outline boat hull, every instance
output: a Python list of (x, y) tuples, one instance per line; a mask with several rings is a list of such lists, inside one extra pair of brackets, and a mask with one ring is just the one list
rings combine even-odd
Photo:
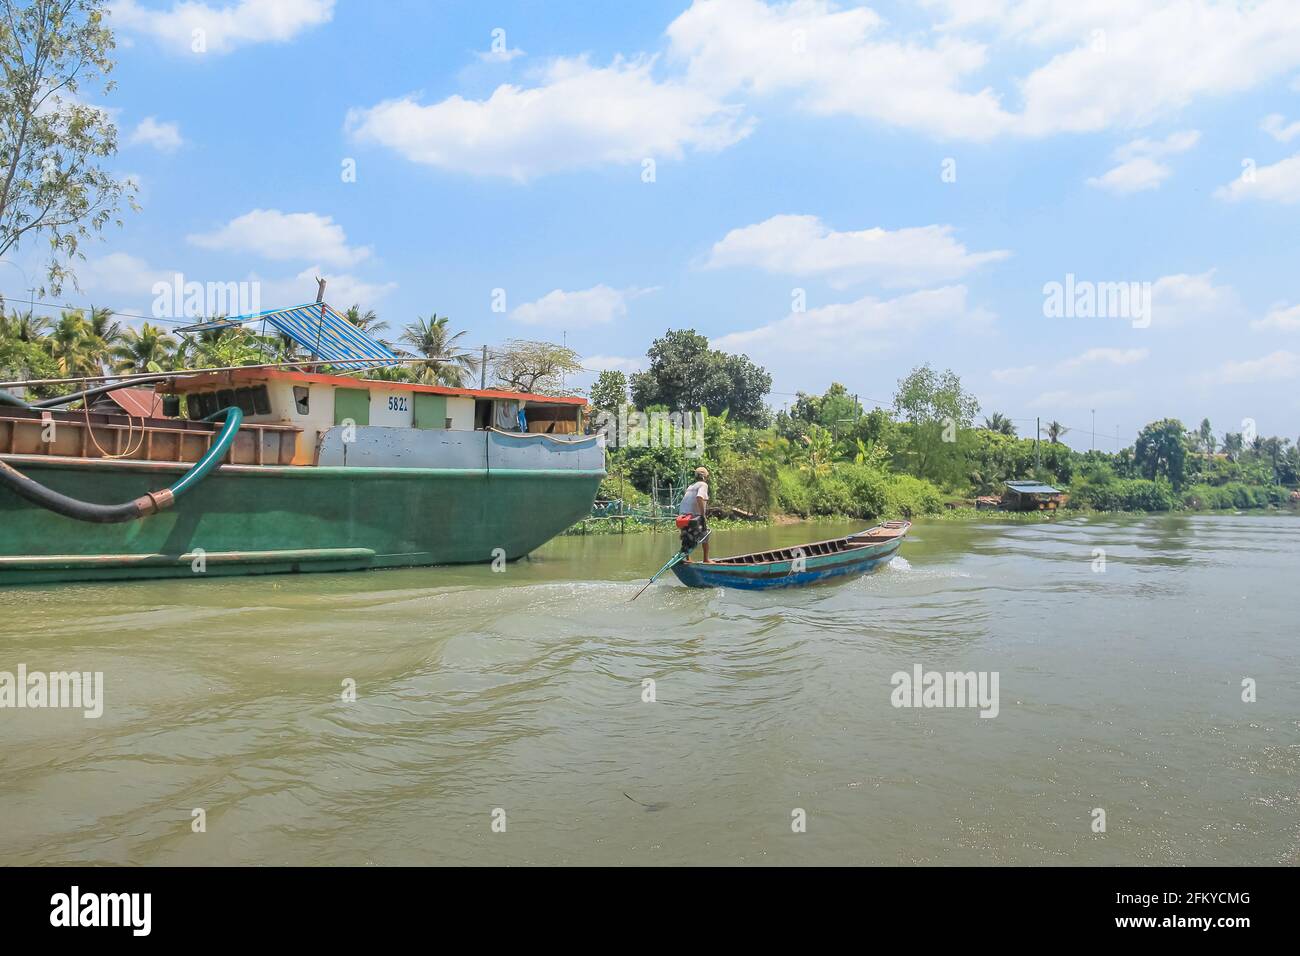
[[(344, 570), (490, 562), (499, 558), (511, 561), (528, 553), (588, 514), (604, 471), (576, 470), (226, 466), (217, 470), (165, 512), (122, 524), (91, 524), (52, 514), (0, 487), (0, 586), (53, 582)], [(37, 456), (5, 456), (9, 463), (51, 489), (82, 499), (106, 502), (127, 501), (172, 482), (188, 466), (161, 462), (82, 460), (42, 460)]]
[(723, 587), (750, 590), (762, 590), (812, 585), (843, 577), (865, 574), (891, 560), (901, 546), (904, 536), (900, 534), (890, 540), (829, 554), (811, 554), (801, 557), (751, 564), (679, 562), (672, 569), (678, 580), (689, 587), (704, 588)]

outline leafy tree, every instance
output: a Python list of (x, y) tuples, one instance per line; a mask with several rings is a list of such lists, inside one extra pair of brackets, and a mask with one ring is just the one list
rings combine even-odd
[(411, 347), (417, 354), (425, 357), (425, 361), (412, 366), (417, 381), (424, 384), (454, 387), (465, 387), (467, 375), (477, 370), (478, 364), (475, 359), (463, 351), (458, 350), (457, 342), (465, 335), (465, 331), (451, 332), (448, 318), (434, 313), (426, 320), (418, 317), (416, 322), (406, 327), (400, 338), (401, 342)]
[(1061, 437), (1068, 433), (1069, 428), (1054, 420), (1048, 424), (1046, 430), (1048, 439), (1051, 444), (1055, 444), (1059, 443)]
[(508, 390), (553, 395), (566, 393), (565, 379), (582, 371), (581, 360), (575, 351), (563, 346), (541, 341), (511, 339), (501, 348), (494, 352), (493, 370), (495, 385)]
[(894, 407), (910, 425), (903, 457), (910, 458), (916, 476), (938, 480), (960, 480), (961, 458), (958, 439), (971, 425), (979, 409), (978, 400), (962, 388), (959, 376), (950, 369), (938, 374), (927, 363), (912, 370), (910, 374), (899, 381), (894, 400)]
[(83, 84), (97, 84), (104, 93), (113, 88), (107, 77), (114, 65), (110, 55), (115, 42), (104, 22), (105, 0), (0, 0), (0, 68), (6, 80), (0, 92), (0, 257), (27, 239), (42, 236), (51, 250), (46, 279), (48, 290), (58, 295), (66, 278), (76, 280), (71, 263), (83, 257), (80, 245), (116, 218), (123, 199), (134, 209), (134, 184), (116, 180), (100, 163), (116, 154), (116, 129), (107, 110), (83, 103), (79, 98)]
[(590, 391), (590, 404), (596, 408), (613, 411), (628, 403), (628, 385), (626, 375), (620, 371), (607, 369), (600, 372), (599, 376)]
[(1199, 443), (1199, 447), (1206, 455), (1213, 455), (1215, 451), (1216, 442), (1212, 427), (1208, 418), (1204, 418), (1201, 423), (1197, 432), (1197, 436)]
[(1134, 463), (1143, 477), (1152, 480), (1163, 477), (1169, 481), (1175, 492), (1180, 491), (1185, 481), (1186, 461), (1186, 444), (1185, 429), (1181, 422), (1175, 419), (1165, 419), (1146, 425), (1140, 433), (1134, 447)]
[(771, 375), (744, 356), (728, 354), (709, 348), (708, 338), (692, 330), (669, 330), (663, 337), (656, 339), (648, 350), (649, 369), (631, 376), (632, 401), (641, 408), (661, 405), (674, 410), (685, 410), (703, 407), (715, 415), (729, 409), (733, 420), (744, 424), (765, 425), (768, 411), (762, 401), (771, 387)]
[(794, 461), (799, 470), (815, 481), (830, 474), (831, 470), (834, 450), (832, 437), (829, 431), (818, 425), (814, 425), (802, 441), (802, 446), (796, 446)]
[[(59, 368), (46, 349), (39, 344), (0, 334), (0, 375), (5, 380), (35, 380), (61, 377)], [(52, 397), (60, 392), (56, 388), (47, 386), (33, 388), (32, 392), (38, 397)]]

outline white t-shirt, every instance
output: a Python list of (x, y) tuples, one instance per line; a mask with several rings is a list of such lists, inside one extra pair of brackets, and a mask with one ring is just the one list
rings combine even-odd
[(697, 498), (707, 502), (709, 495), (707, 482), (701, 480), (692, 484), (687, 488), (679, 508), (679, 513), (692, 515), (696, 514), (695, 503)]

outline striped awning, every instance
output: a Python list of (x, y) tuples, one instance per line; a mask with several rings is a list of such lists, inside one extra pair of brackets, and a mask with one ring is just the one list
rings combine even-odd
[(250, 315), (230, 317), (222, 320), (222, 324), (245, 324), (262, 322), (290, 338), (313, 358), (340, 367), (365, 368), (397, 365), (397, 356), (392, 350), (358, 328), (326, 303), (313, 302), (285, 309), (270, 310)]

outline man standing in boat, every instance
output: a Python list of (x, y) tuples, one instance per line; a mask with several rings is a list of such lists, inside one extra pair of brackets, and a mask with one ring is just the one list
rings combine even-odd
[(686, 523), (678, 522), (681, 529), (682, 550), (689, 552), (697, 544), (702, 542), (703, 562), (709, 563), (709, 544), (707, 538), (707, 504), (709, 499), (708, 468), (700, 467), (694, 471), (696, 481), (687, 487), (679, 509), (679, 515), (689, 519)]

